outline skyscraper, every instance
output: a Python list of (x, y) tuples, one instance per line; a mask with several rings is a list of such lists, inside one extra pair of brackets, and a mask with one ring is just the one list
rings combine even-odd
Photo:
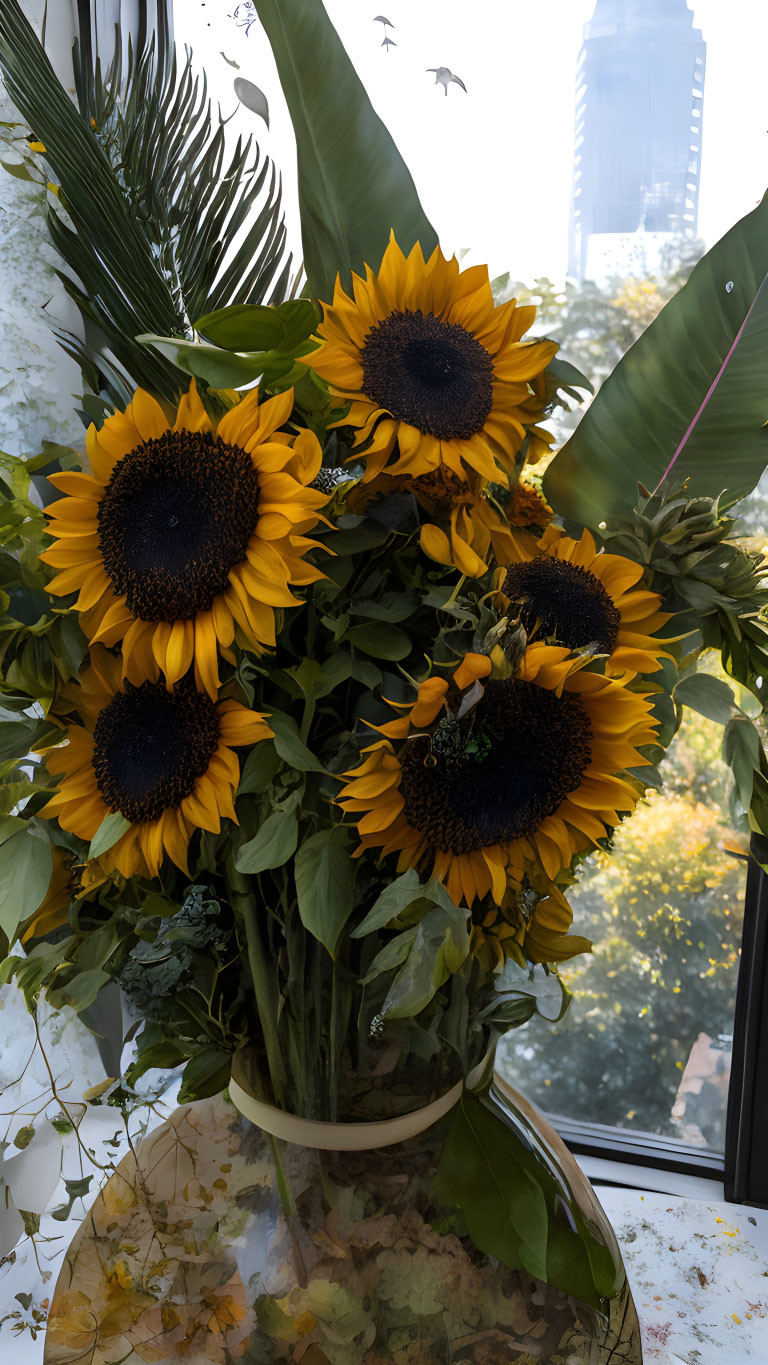
[(685, 0), (596, 0), (594, 14), (584, 27), (584, 38), (577, 69), (574, 173), (569, 250), (569, 274), (584, 279), (590, 238), (599, 234), (666, 233), (695, 235), (697, 226), (706, 45)]

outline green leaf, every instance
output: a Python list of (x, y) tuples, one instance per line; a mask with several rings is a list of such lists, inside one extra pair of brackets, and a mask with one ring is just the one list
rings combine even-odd
[(416, 926), (397, 935), (383, 946), (374, 959), (363, 981), (363, 985), (367, 985), (377, 977), (400, 966), (406, 959), (412, 948), (416, 933)]
[(293, 718), (271, 707), (268, 716), (268, 723), (274, 734), (274, 745), (277, 752), (286, 763), (301, 771), (324, 771), (322, 765), (300, 738), (297, 725)]
[(94, 1176), (90, 1174), (86, 1176), (64, 1179), (65, 1189), (67, 1195), (73, 1198), (84, 1198), (88, 1193)]
[(559, 385), (582, 389), (589, 393), (594, 393), (594, 387), (589, 379), (574, 365), (561, 356), (556, 354), (550, 361), (547, 367), (547, 375), (555, 379)]
[(320, 0), (255, 0), (256, 10), (270, 42), (293, 123), (298, 155), (299, 193), (305, 270), (315, 297), (332, 300), (337, 271), (347, 285), (351, 269), (363, 275), (364, 262), (378, 270), (392, 229), (405, 252), (420, 240), (426, 257), (437, 244), (436, 234), (424, 214), (412, 178), (392, 138), (374, 110), (368, 96)]
[(135, 339), (141, 344), (151, 347), (187, 373), (217, 388), (239, 387), (261, 377), (267, 362), (273, 357), (271, 352), (258, 352), (242, 355), (201, 342), (191, 342), (151, 333), (141, 333)]
[[(458, 1104), (442, 1151), (438, 1172), (440, 1186), (459, 1210), (476, 1247), (511, 1268), (523, 1268), (539, 1279), (547, 1280), (547, 1247), (548, 1215), (544, 1194), (529, 1166), (533, 1160), (517, 1137), (485, 1099), (465, 1092)], [(524, 1160), (514, 1160), (521, 1153)]]
[(136, 1062), (130, 1066), (128, 1076), (129, 1081), (132, 1085), (147, 1071), (153, 1069), (173, 1069), (185, 1060), (185, 1052), (183, 1046), (171, 1039), (166, 1039), (150, 1042), (146, 1046), (142, 1046), (143, 1033), (138, 1040), (138, 1056)]
[(349, 628), (344, 638), (356, 648), (373, 657), (394, 661), (398, 661), (408, 656), (411, 651), (412, 645), (410, 637), (396, 626), (381, 622), (367, 624), (363, 624)]
[(280, 766), (280, 758), (273, 744), (263, 741), (252, 748), (244, 765), (237, 796), (248, 796), (248, 794), (263, 794)]
[(13, 817), (4, 817), (0, 826), (0, 837), (4, 838), (0, 846), (0, 927), (10, 943), (14, 942), (19, 925), (36, 911), (45, 899), (52, 876), (52, 851), (48, 839), (28, 826), (27, 822)]
[(349, 607), (350, 615), (359, 615), (371, 620), (384, 621), (395, 623), (410, 619), (420, 604), (420, 600), (415, 593), (403, 592), (392, 592), (384, 594), (378, 601), (359, 600)]
[(638, 481), (653, 491), (680, 450), (669, 477), (676, 482), (688, 478), (688, 496), (725, 494), (729, 505), (753, 489), (768, 462), (768, 400), (763, 379), (767, 364), (768, 289), (768, 197), (736, 225), (699, 261), (688, 281), (620, 361), (544, 475), (544, 494), (560, 514), (592, 527), (630, 512), (636, 503)]
[(305, 657), (299, 665), (285, 670), (285, 675), (293, 680), (302, 696), (307, 700), (323, 698), (351, 676), (358, 676), (356, 671), (358, 664), (345, 650), (338, 650), (322, 663), (310, 658)]
[[(286, 329), (276, 309), (260, 305), (237, 305), (212, 312), (202, 317), (194, 324), (197, 331), (215, 346), (233, 351), (263, 351), (279, 347), (285, 341)], [(310, 308), (314, 315), (314, 310), (310, 302)]]
[(319, 319), (315, 305), (309, 299), (296, 299), (274, 306), (252, 305), (238, 305), (218, 310), (201, 318), (194, 324), (197, 331), (216, 346), (235, 351), (292, 351), (313, 332)]
[(459, 970), (469, 953), (468, 910), (457, 907), (448, 899), (448, 905), (436, 904), (419, 920), (412, 937), (402, 965), (389, 990), (381, 1009), (381, 1014), (390, 1018), (405, 1018), (415, 1016), (425, 1007), (448, 978)]
[(105, 816), (91, 842), (88, 853), (88, 859), (94, 859), (99, 857), (115, 845), (119, 840), (131, 827), (131, 822), (124, 817), (120, 812), (112, 812)]
[(419, 916), (417, 923), (386, 943), (373, 960), (365, 978), (365, 984), (399, 965), (400, 969), (388, 992), (380, 1013), (393, 1017), (411, 1017), (422, 1010), (443, 983), (462, 966), (469, 951), (468, 910), (457, 907), (442, 885), (434, 880), (423, 886), (414, 871), (410, 870), (383, 892), (353, 936), (358, 938), (381, 927), (410, 909), (415, 909)]
[[(390, 533), (384, 525), (371, 520), (346, 514), (340, 521), (340, 528), (329, 537), (329, 545), (336, 555), (346, 557), (356, 555), (384, 544)], [(329, 569), (333, 577), (333, 563)]]
[(361, 938), (389, 924), (417, 900), (425, 896), (427, 888), (420, 880), (417, 872), (411, 868), (390, 883), (378, 897), (368, 913), (352, 933), (352, 938)]
[(6, 172), (19, 179), (34, 183), (39, 183), (36, 177), (31, 173), (29, 166), (25, 163), (15, 163), (0, 159), (0, 165)]
[(57, 735), (61, 735), (61, 731), (42, 720), (27, 719), (21, 720), (4, 721), (0, 727), (0, 762), (26, 757), (31, 751)]
[(567, 1011), (571, 997), (557, 973), (547, 970), (541, 965), (522, 967), (512, 959), (508, 959), (501, 976), (496, 979), (493, 1000), (478, 1016), (487, 1028), (492, 1025), (505, 1028), (518, 1027), (536, 1014), (552, 1023), (558, 1022)]
[(261, 795), (265, 791), (280, 766), (280, 759), (272, 742), (262, 741), (253, 746), (249, 753), (243, 768), (241, 779), (237, 791), (238, 797), (251, 793)]
[(48, 990), (47, 997), (50, 1004), (57, 1010), (69, 1005), (77, 1011), (83, 1010), (93, 1003), (103, 986), (111, 980), (109, 973), (99, 968), (90, 968), (75, 975), (65, 984)]
[(231, 1053), (213, 1049), (209, 1049), (191, 1058), (184, 1069), (178, 1098), (180, 1103), (186, 1103), (192, 1100), (203, 1099), (219, 1093), (225, 1089), (230, 1079), (232, 1057)]
[(146, 916), (153, 916), (170, 917), (179, 911), (181, 907), (178, 902), (172, 900), (156, 892), (150, 892), (144, 896), (141, 906), (141, 913)]
[(675, 687), (672, 694), (676, 703), (686, 705), (696, 712), (725, 727), (731, 719), (734, 709), (738, 709), (733, 691), (725, 682), (718, 678), (704, 673), (696, 673), (680, 680)]
[(329, 953), (334, 957), (340, 935), (354, 907), (355, 866), (349, 852), (349, 833), (339, 826), (313, 835), (302, 843), (295, 857), (295, 878), (300, 918), (305, 928), (327, 948)]
[(762, 748), (759, 733), (751, 720), (743, 716), (735, 716), (727, 724), (724, 732), (722, 750), (724, 762), (731, 768), (739, 801), (745, 811), (749, 809), (752, 799), (755, 772), (760, 768)]
[(297, 849), (298, 838), (298, 824), (295, 815), (287, 815), (281, 812), (275, 812), (264, 821), (256, 836), (241, 847), (235, 857), (235, 866), (239, 872), (253, 874), (285, 865)]

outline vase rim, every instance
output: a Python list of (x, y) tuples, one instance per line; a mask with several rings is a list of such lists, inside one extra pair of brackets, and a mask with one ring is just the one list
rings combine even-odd
[(426, 1106), (399, 1116), (379, 1121), (337, 1123), (303, 1118), (259, 1100), (245, 1089), (232, 1076), (228, 1088), (230, 1099), (241, 1114), (273, 1137), (311, 1149), (334, 1151), (362, 1151), (383, 1148), (419, 1135), (450, 1111), (460, 1098), (464, 1087), (463, 1080)]

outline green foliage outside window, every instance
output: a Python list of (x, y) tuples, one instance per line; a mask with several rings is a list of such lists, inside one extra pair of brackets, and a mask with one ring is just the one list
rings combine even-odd
[[(664, 786), (616, 833), (611, 857), (599, 856), (573, 896), (576, 917), (583, 932), (593, 940), (594, 952), (561, 972), (575, 998), (565, 1018), (552, 1030), (538, 1020), (510, 1040), (501, 1067), (512, 1082), (529, 1089), (543, 1105), (575, 1119), (633, 1128), (673, 1136), (682, 1135), (671, 1117), (677, 1091), (690, 1050), (701, 1032), (726, 1045), (732, 1029), (746, 870), (738, 852), (747, 842), (728, 822), (728, 773), (718, 756), (721, 731), (715, 723), (689, 711), (663, 765)], [(711, 1146), (722, 1142), (722, 1113), (702, 1131)]]

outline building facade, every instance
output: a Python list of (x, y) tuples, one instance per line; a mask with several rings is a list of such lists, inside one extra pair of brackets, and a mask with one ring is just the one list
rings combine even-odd
[(577, 68), (574, 172), (569, 247), (569, 275), (580, 281), (589, 273), (590, 239), (615, 234), (625, 238), (645, 232), (656, 243), (660, 235), (696, 235), (701, 157), (706, 46), (685, 0), (596, 0), (594, 14), (584, 27), (584, 38)]

